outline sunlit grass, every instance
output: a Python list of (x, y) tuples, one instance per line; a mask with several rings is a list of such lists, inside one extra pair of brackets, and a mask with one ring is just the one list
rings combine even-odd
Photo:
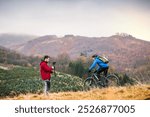
[(42, 94), (30, 94), (24, 95), (22, 94), (20, 95), (12, 98), (8, 97), (3, 99), (21, 100), (143, 100), (150, 99), (150, 85), (134, 85), (136, 86), (131, 86), (117, 87), (113, 87), (101, 89), (95, 89), (88, 91), (69, 92), (68, 92), (50, 93), (49, 96), (45, 96), (45, 95), (41, 93)]

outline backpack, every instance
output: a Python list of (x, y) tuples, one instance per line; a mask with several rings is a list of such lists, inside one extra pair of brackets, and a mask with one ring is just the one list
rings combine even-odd
[(105, 63), (109, 63), (109, 61), (106, 57), (102, 56), (99, 56), (98, 58)]

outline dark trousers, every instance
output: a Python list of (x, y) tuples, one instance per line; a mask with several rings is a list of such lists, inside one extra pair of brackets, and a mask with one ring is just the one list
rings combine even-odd
[(103, 71), (105, 77), (107, 77), (109, 67), (107, 68), (102, 68), (99, 70), (97, 72), (98, 78)]
[(50, 87), (51, 85), (50, 80), (44, 80), (44, 85), (45, 83), (44, 89), (44, 93), (48, 93), (50, 91)]

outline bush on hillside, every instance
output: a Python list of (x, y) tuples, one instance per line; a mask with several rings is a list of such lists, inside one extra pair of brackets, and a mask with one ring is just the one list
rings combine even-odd
[[(39, 93), (43, 92), (43, 82), (40, 77), (39, 71), (36, 70), (32, 68), (20, 67), (18, 67), (11, 70), (4, 70), (0, 69), (0, 97), (8, 96), (12, 96), (20, 94), (33, 93)], [(58, 74), (55, 78), (54, 75), (51, 79), (52, 82), (51, 89), (52, 92), (69, 91), (79, 91), (83, 90), (83, 84), (82, 79), (81, 79), (77, 77), (61, 73), (58, 73)]]

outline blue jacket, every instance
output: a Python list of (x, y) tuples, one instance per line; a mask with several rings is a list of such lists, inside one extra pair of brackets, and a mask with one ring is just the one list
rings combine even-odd
[(98, 66), (97, 70), (99, 70), (103, 68), (108, 68), (110, 66), (106, 63), (105, 63), (97, 57), (96, 57), (89, 69), (90, 70), (91, 70), (96, 67), (97, 64)]

